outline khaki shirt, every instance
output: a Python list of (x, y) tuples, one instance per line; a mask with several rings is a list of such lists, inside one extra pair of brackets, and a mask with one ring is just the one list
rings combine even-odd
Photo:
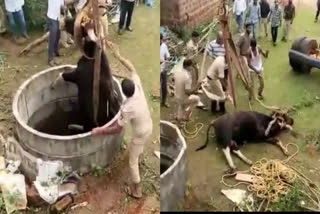
[(175, 81), (175, 97), (180, 100), (184, 100), (188, 98), (188, 95), (186, 94), (186, 90), (191, 90), (192, 86), (192, 79), (190, 74), (187, 70), (183, 69), (181, 70), (176, 72), (175, 75), (174, 79)]
[(250, 36), (245, 33), (242, 33), (238, 40), (237, 44), (237, 48), (238, 47), (240, 51), (240, 55), (245, 56), (247, 56), (249, 54), (250, 50)]
[(146, 135), (152, 133), (152, 121), (148, 106), (143, 89), (141, 83), (139, 76), (137, 74), (133, 74), (132, 79), (135, 84), (135, 91), (132, 97), (125, 100), (121, 107), (121, 115), (118, 121), (119, 125), (123, 127), (129, 122), (131, 123), (133, 134), (133, 138), (142, 138)]
[(225, 58), (220, 56), (216, 58), (211, 65), (208, 70), (207, 75), (208, 76), (212, 79), (223, 79), (224, 77), (225, 62)]

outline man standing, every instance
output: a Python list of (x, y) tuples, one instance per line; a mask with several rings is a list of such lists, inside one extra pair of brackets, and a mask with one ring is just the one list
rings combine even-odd
[(139, 172), (139, 157), (143, 151), (144, 145), (149, 139), (151, 137), (153, 125), (147, 102), (140, 79), (134, 69), (131, 72), (131, 79), (124, 79), (122, 82), (122, 90), (124, 94), (127, 98), (124, 102), (121, 107), (120, 113), (120, 117), (114, 122), (110, 126), (107, 124), (101, 127), (95, 128), (92, 131), (92, 135), (100, 135), (104, 134), (109, 135), (115, 134), (120, 132), (124, 126), (130, 122), (132, 129), (132, 133), (133, 135), (129, 147), (129, 164), (131, 179), (133, 183), (128, 190), (128, 194), (136, 198), (141, 198), (142, 194), (140, 184), (141, 180)]
[(278, 0), (275, 0), (275, 5), (271, 10), (271, 12), (269, 16), (269, 20), (267, 21), (271, 21), (271, 30), (273, 45), (276, 46), (277, 37), (278, 33), (278, 29), (280, 25), (281, 28), (282, 22), (282, 12), (280, 7), (279, 4)]
[(293, 20), (295, 17), (295, 6), (293, 4), (292, 0), (289, 0), (288, 4), (285, 6), (284, 11), (284, 18), (285, 22), (283, 28), (283, 36), (282, 41), (286, 42), (288, 40), (289, 34), (290, 29), (293, 22)]
[(318, 20), (318, 19), (320, 12), (320, 0), (317, 0), (317, 10), (315, 20), (316, 23)]
[(121, 2), (120, 9), (121, 7), (120, 19), (118, 33), (120, 36), (123, 32), (123, 27), (126, 21), (126, 30), (131, 32), (134, 30), (130, 27), (131, 23), (131, 20), (134, 8), (135, 2), (135, 0), (121, 0)]
[(5, 6), (7, 13), (9, 24), (10, 29), (14, 37), (14, 40), (17, 41), (18, 33), (16, 29), (16, 24), (15, 19), (17, 20), (19, 24), (21, 29), (20, 31), (20, 35), (27, 39), (29, 39), (29, 37), (26, 30), (26, 24), (22, 7), (24, 5), (24, 1), (18, 0), (5, 0)]
[[(207, 52), (209, 56), (210, 56), (214, 59), (215, 59), (220, 56), (223, 57), (225, 57), (226, 56), (225, 51), (225, 49), (223, 41), (223, 35), (222, 31), (219, 31), (217, 34), (217, 38), (209, 43), (206, 49)], [(228, 84), (228, 66), (225, 62), (224, 74), (224, 78), (225, 79), (221, 80), (224, 91), (226, 91)]]
[(248, 59), (250, 52), (250, 39), (251, 29), (251, 25), (247, 23), (245, 27), (245, 32), (241, 34), (236, 44), (239, 50), (240, 56), (240, 58), (242, 62), (246, 67), (247, 65)]
[(185, 55), (189, 56), (190, 54), (190, 56), (196, 54), (198, 50), (198, 45), (200, 34), (198, 32), (194, 31), (193, 31), (191, 35), (191, 39), (187, 42), (186, 47), (184, 54)]
[(260, 34), (261, 32), (262, 27), (261, 25), (263, 25), (264, 29), (265, 36), (268, 37), (268, 32), (267, 27), (268, 21), (267, 19), (269, 15), (270, 11), (270, 7), (269, 3), (265, 0), (262, 0), (260, 3), (261, 16)]
[(260, 21), (260, 5), (259, 5), (257, 0), (253, 0), (253, 3), (250, 3), (248, 10), (247, 17), (247, 23), (251, 24), (253, 36), (253, 38), (256, 38), (256, 34), (258, 26), (258, 24)]
[[(262, 56), (266, 57), (267, 59), (268, 55), (268, 51), (264, 52), (258, 45), (257, 47), (257, 43), (255, 39), (251, 39), (250, 48), (250, 57), (249, 65), (251, 78), (251, 87), (253, 91), (251, 95), (249, 96), (254, 96), (255, 81), (256, 77), (259, 79), (259, 86), (258, 93), (259, 99), (263, 99), (263, 95), (262, 94), (264, 87), (263, 69), (263, 65)], [(251, 99), (253, 97), (249, 98)]]
[[(221, 110), (220, 111), (224, 112), (225, 110), (224, 105), (226, 97), (226, 95), (223, 89), (222, 82), (223, 80), (224, 82), (225, 74), (225, 57), (223, 56), (218, 56), (213, 62), (209, 68), (207, 74), (207, 76), (205, 80), (206, 85), (210, 86), (209, 87), (209, 92), (215, 96), (210, 97), (204, 87), (202, 85), (202, 89), (204, 89), (205, 93), (211, 101), (213, 101), (211, 109), (216, 108), (213, 110), (217, 111)], [(213, 104), (217, 104), (214, 108)], [(221, 109), (218, 109), (220, 105)]]
[(55, 56), (59, 57), (60, 55), (58, 50), (60, 37), (60, 33), (59, 20), (61, 14), (61, 10), (63, 10), (64, 6), (64, 0), (48, 0), (48, 10), (47, 14), (49, 33), (49, 39), (48, 44), (49, 42), (48, 59), (48, 64), (51, 66), (59, 65), (58, 64), (54, 59)]
[(160, 74), (161, 93), (161, 105), (168, 108), (169, 106), (166, 101), (167, 95), (167, 72), (166, 61), (169, 57), (170, 59), (170, 54), (168, 50), (167, 46), (163, 40), (163, 34), (160, 34)]
[[(244, 74), (249, 82), (250, 84), (250, 77), (248, 64), (249, 60), (250, 52), (250, 40), (251, 26), (248, 22), (245, 27), (245, 31), (239, 38), (236, 44), (239, 50), (240, 56), (240, 61), (243, 66), (245, 74)], [(249, 99), (251, 96), (252, 90), (249, 90)]]
[(179, 71), (175, 72), (174, 81), (175, 79), (175, 97), (177, 101), (178, 107), (177, 118), (178, 122), (182, 120), (189, 120), (192, 110), (196, 107), (200, 100), (199, 96), (193, 94), (194, 92), (192, 89), (192, 80), (191, 75), (190, 73), (194, 65), (192, 60), (186, 59), (183, 63), (183, 69)]
[(246, 9), (246, 1), (244, 0), (235, 0), (233, 6), (233, 14), (234, 14), (236, 18), (236, 22), (238, 27), (238, 32), (240, 32), (242, 31), (243, 23), (243, 16)]
[(222, 56), (225, 57), (225, 49), (223, 41), (223, 36), (222, 31), (219, 31), (217, 35), (217, 39), (212, 41), (207, 45), (206, 50), (209, 56), (210, 56), (214, 59), (218, 57), (218, 56)]

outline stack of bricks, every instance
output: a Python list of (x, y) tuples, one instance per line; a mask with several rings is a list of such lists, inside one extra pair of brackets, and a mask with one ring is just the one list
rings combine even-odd
[(174, 28), (179, 28), (194, 27), (200, 24), (206, 23), (213, 19), (214, 16), (216, 16), (218, 6), (221, 0), (161, 0), (161, 26), (168, 26)]

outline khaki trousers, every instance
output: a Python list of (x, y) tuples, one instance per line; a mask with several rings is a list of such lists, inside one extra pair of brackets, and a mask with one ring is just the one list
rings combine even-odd
[(136, 184), (140, 183), (141, 180), (139, 170), (139, 158), (141, 154), (142, 154), (144, 149), (144, 145), (149, 139), (152, 133), (152, 131), (142, 137), (138, 138), (133, 138), (129, 146), (129, 166), (131, 179), (134, 184)]
[(267, 27), (268, 29), (267, 25), (268, 27), (268, 22), (267, 18), (261, 18), (261, 24), (259, 25), (259, 29), (260, 37), (263, 29), (264, 29), (264, 32), (263, 32), (266, 37), (268, 34), (268, 32)]
[(288, 39), (290, 30), (291, 28), (291, 20), (285, 20), (283, 28), (283, 38)]
[(255, 72), (250, 72), (251, 77), (250, 80), (251, 78), (251, 83), (250, 87), (252, 91), (252, 93), (250, 93), (250, 98), (256, 98), (255, 95), (254, 90), (255, 92), (255, 85), (258, 78), (259, 83), (258, 94), (258, 95), (262, 95), (262, 94), (264, 87), (264, 78), (263, 71), (258, 74)]
[(200, 100), (200, 97), (196, 95), (190, 95), (187, 99), (183, 100), (179, 99), (177, 100), (178, 108), (177, 118), (180, 119), (184, 118), (186, 111), (187, 111), (191, 112), (197, 105)]

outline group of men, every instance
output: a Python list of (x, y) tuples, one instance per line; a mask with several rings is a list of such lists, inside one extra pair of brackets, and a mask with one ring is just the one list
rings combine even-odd
[[(48, 0), (47, 19), (47, 26), (49, 31), (48, 50), (48, 64), (51, 66), (60, 65), (54, 58), (60, 56), (59, 49), (59, 41), (60, 39), (62, 22), (66, 14), (65, 13), (70, 7), (72, 4), (72, 8), (71, 12), (74, 17), (78, 11), (79, 11), (87, 4), (87, 0)], [(10, 29), (13, 35), (15, 42), (19, 36), (29, 39), (27, 32), (26, 25), (23, 8), (24, 4), (24, 0), (5, 0), (5, 6), (8, 18), (9, 24)], [(118, 31), (119, 35), (123, 34), (124, 30), (124, 24), (127, 31), (132, 31), (131, 22), (133, 11), (136, 0), (121, 0), (120, 7), (120, 16), (119, 27)], [(105, 6), (113, 2), (110, 0), (99, 0), (99, 4), (103, 10), (100, 15), (107, 15), (106, 7)], [(152, 1), (148, 1), (147, 4), (152, 7)], [(19, 32), (17, 29), (18, 25), (20, 30)], [(105, 23), (106, 25), (109, 23)]]
[[(273, 44), (275, 46), (277, 41), (278, 33), (278, 28), (282, 26), (282, 19), (284, 19), (283, 34), (282, 41), (287, 41), (289, 36), (290, 29), (296, 14), (294, 5), (292, 1), (293, 0), (289, 0), (287, 5), (284, 6), (283, 13), (279, 1), (277, 0), (274, 1), (274, 6), (271, 8), (267, 0), (261, 0), (259, 4), (257, 0), (252, 0), (247, 9), (247, 5), (246, 0), (235, 0), (233, 6), (233, 11), (238, 28), (238, 31), (241, 32), (243, 28), (244, 24), (250, 24), (252, 29), (251, 30), (254, 39), (256, 39), (258, 29), (259, 25), (263, 25), (265, 37), (269, 36), (268, 35), (268, 23), (271, 23), (271, 32)], [(262, 27), (260, 27), (260, 32), (262, 31)]]
[[(223, 35), (221, 31), (219, 31), (215, 40), (209, 42), (205, 50), (210, 60), (211, 65), (208, 68), (206, 76), (201, 84), (201, 88), (205, 95), (202, 101), (198, 93), (201, 92), (197, 84), (192, 82), (192, 71), (195, 65), (194, 61), (190, 59), (185, 59), (182, 68), (175, 71), (174, 75), (175, 91), (175, 101), (177, 105), (177, 115), (176, 119), (179, 121), (186, 121), (190, 119), (191, 113), (195, 107), (199, 106), (200, 102), (206, 104), (200, 108), (207, 110), (211, 108), (211, 112), (225, 112), (225, 102), (228, 100), (233, 101), (228, 91), (228, 67), (226, 59), (226, 51), (224, 46)], [(249, 85), (249, 99), (255, 98), (254, 90), (256, 79), (259, 79), (258, 99), (263, 99), (264, 80), (263, 77), (263, 63), (262, 56), (268, 57), (268, 51), (263, 51), (257, 44), (256, 39), (251, 36), (251, 24), (247, 23), (245, 26), (245, 32), (241, 34), (236, 44), (239, 51), (241, 62), (244, 66), (245, 72)], [(161, 100), (162, 106), (168, 107), (170, 106), (166, 103), (167, 87), (166, 83), (167, 71), (165, 64), (170, 55), (168, 48), (164, 41), (162, 33), (160, 36), (160, 63), (161, 73), (160, 77), (161, 81)]]

